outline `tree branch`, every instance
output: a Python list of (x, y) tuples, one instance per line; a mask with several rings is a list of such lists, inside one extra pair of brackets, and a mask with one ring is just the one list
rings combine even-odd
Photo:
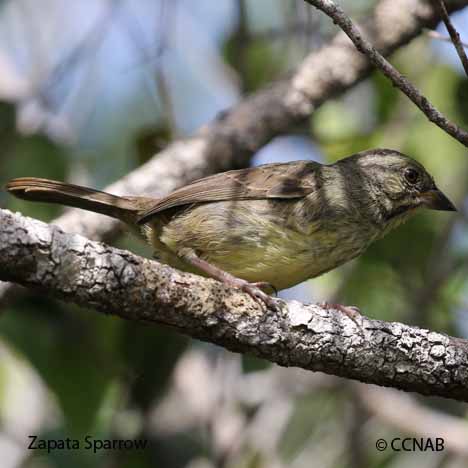
[[(247, 165), (252, 154), (277, 135), (284, 133), (308, 117), (325, 101), (351, 88), (373, 71), (367, 59), (349, 45), (349, 41), (340, 32), (328, 45), (310, 54), (290, 77), (248, 97), (204, 127), (192, 138), (175, 142), (157, 154), (148, 162), (104, 189), (117, 194), (145, 194), (161, 196), (195, 179), (217, 172)], [(424, 0), (381, 0), (376, 7), (374, 13), (366, 20), (361, 29), (384, 55), (389, 55), (418, 35), (426, 28), (434, 27), (439, 21), (438, 13)], [(77, 210), (72, 210), (54, 221), (65, 229), (98, 240), (107, 239), (117, 229), (118, 223), (110, 218), (103, 220), (102, 216)], [(455, 11), (468, 5), (468, 0), (452, 0), (447, 5), (449, 12)]]
[[(372, 69), (366, 57), (349, 45), (349, 41), (343, 33), (339, 33), (331, 42), (319, 50), (311, 53), (290, 77), (254, 94), (220, 116), (212, 123), (204, 127), (192, 138), (174, 142), (143, 165), (103, 190), (123, 195), (142, 194), (161, 196), (195, 179), (217, 172), (247, 165), (252, 154), (274, 137), (285, 132), (308, 117), (325, 101), (349, 89), (369, 75)], [(370, 17), (362, 24), (361, 29), (384, 55), (389, 55), (418, 35), (426, 28), (434, 28), (439, 21), (439, 16), (433, 7), (424, 0), (381, 0)], [(119, 233), (120, 223), (110, 218), (104, 218), (98, 214), (72, 209), (53, 221), (67, 231), (78, 233), (95, 240), (109, 240)], [(446, 4), (450, 13), (468, 5), (468, 0), (453, 0)], [(12, 287), (0, 283), (0, 302), (9, 295)]]
[[(446, 42), (453, 43), (451, 38), (443, 35), (438, 32), (434, 30), (427, 30), (426, 33), (428, 36), (434, 39)], [(461, 42), (461, 44), (464, 48), (468, 48), (468, 43), (464, 42)]]
[(365, 38), (364, 36), (340, 7), (330, 0), (304, 0), (329, 16), (346, 34), (351, 40), (357, 49), (363, 54), (397, 87), (423, 112), (429, 120), (435, 124), (462, 144), (468, 147), (468, 132), (459, 127), (448, 119), (437, 109), (433, 106), (430, 102), (417, 88), (380, 54), (370, 41)]
[(438, 9), (440, 15), (449, 33), (452, 42), (456, 50), (465, 71), (465, 73), (468, 77), (468, 59), (465, 52), (464, 47), (461, 41), (459, 34), (453, 25), (451, 21), (445, 5), (443, 0), (432, 0)]
[(468, 401), (468, 341), (398, 323), (391, 323), (363, 318), (360, 326), (339, 312), (291, 301), (281, 313), (263, 312), (249, 296), (216, 281), (177, 271), (167, 266), (77, 235), (66, 234), (59, 228), (0, 209), (0, 279), (35, 288), (56, 297), (130, 320), (159, 323), (174, 327), (182, 333), (217, 344), (233, 351), (253, 354), (284, 366), (295, 366), (404, 390)]

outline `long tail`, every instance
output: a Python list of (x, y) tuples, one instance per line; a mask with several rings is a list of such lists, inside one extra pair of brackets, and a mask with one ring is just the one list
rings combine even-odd
[(79, 208), (107, 215), (121, 220), (128, 223), (134, 222), (140, 211), (148, 206), (151, 200), (143, 197), (121, 197), (104, 192), (84, 187), (53, 180), (29, 177), (12, 179), (6, 186), (6, 190), (19, 198), (27, 200), (61, 204), (68, 206)]

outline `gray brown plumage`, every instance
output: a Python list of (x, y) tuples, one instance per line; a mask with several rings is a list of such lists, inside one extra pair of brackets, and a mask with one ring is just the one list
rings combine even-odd
[(117, 218), (133, 226), (138, 225), (161, 261), (181, 269), (208, 275), (244, 290), (254, 297), (272, 305), (270, 298), (257, 287), (269, 283), (277, 289), (283, 289), (328, 271), (361, 254), (370, 244), (404, 221), (421, 207), (451, 211), (455, 210), (454, 206), (438, 188), (423, 166), (410, 158), (393, 150), (376, 149), (353, 155), (328, 166), (308, 161), (274, 164), (222, 173), (196, 181), (160, 199), (144, 197), (121, 197), (65, 183), (33, 178), (16, 179), (8, 183), (7, 190), (20, 198), (63, 204), (98, 212)]

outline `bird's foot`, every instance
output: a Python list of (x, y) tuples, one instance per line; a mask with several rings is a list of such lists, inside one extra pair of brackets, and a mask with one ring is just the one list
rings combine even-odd
[(362, 316), (359, 308), (355, 306), (347, 306), (340, 304), (331, 304), (327, 302), (322, 302), (317, 305), (327, 310), (333, 309), (338, 311), (344, 314), (359, 326), (361, 326)]
[(277, 312), (281, 311), (280, 310), (279, 302), (276, 298), (269, 295), (259, 288), (266, 288), (271, 289), (276, 292), (276, 288), (275, 288), (270, 284), (266, 282), (256, 282), (254, 283), (244, 282), (240, 285), (240, 289), (248, 294), (253, 299), (262, 306), (266, 306), (267, 308)]
[(248, 294), (252, 299), (263, 307), (265, 306), (270, 309), (276, 312), (280, 311), (280, 307), (279, 300), (271, 296), (264, 292), (261, 288), (266, 289), (270, 289), (277, 293), (276, 287), (267, 282), (258, 282), (250, 283), (244, 280), (236, 278), (228, 281), (229, 285), (237, 288)]
[(278, 296), (278, 291), (276, 287), (270, 283), (269, 282), (261, 281), (259, 282), (249, 283), (253, 286), (262, 289), (271, 290), (275, 296)]
[(213, 278), (231, 287), (237, 288), (246, 293), (256, 302), (262, 306), (277, 312), (281, 310), (281, 300), (271, 297), (260, 288), (270, 289), (276, 293), (278, 292), (273, 285), (267, 282), (255, 282), (251, 283), (243, 279), (236, 277), (229, 273), (201, 258), (191, 249), (183, 249), (177, 253), (181, 258), (191, 265), (201, 270)]

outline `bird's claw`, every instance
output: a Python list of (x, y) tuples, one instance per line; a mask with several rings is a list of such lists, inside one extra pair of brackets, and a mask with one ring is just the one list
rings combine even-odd
[(262, 282), (250, 283), (247, 282), (242, 285), (240, 289), (244, 292), (248, 294), (253, 300), (263, 306), (264, 305), (269, 309), (278, 312), (280, 309), (277, 298), (272, 297), (260, 289), (260, 287), (271, 287), (276, 293), (276, 289), (270, 284), (266, 282)]
[(344, 314), (359, 326), (361, 326), (359, 322), (363, 319), (359, 308), (355, 306), (347, 306), (340, 304), (332, 304), (325, 302), (320, 302), (319, 306), (327, 310), (333, 309), (338, 311)]
[(258, 282), (250, 283), (251, 285), (261, 289), (268, 289), (272, 290), (274, 295), (277, 296), (278, 296), (278, 291), (276, 287), (272, 284), (268, 282), (264, 281), (262, 281)]

